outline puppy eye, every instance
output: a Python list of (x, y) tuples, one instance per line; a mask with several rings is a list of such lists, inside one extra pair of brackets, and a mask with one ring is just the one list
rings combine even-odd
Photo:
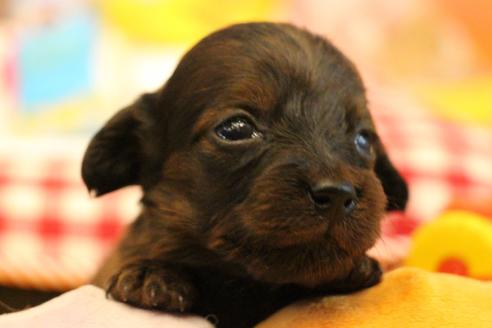
[(261, 133), (257, 131), (255, 127), (250, 120), (244, 117), (234, 117), (225, 121), (215, 128), (215, 132), (219, 138), (229, 141), (237, 141), (247, 139), (251, 139), (261, 137)]
[(368, 156), (372, 154), (373, 150), (373, 137), (369, 132), (365, 131), (360, 131), (356, 136), (354, 141), (356, 148), (358, 152), (365, 156)]

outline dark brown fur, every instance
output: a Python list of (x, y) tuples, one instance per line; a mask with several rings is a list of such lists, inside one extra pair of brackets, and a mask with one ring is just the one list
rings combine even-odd
[[(277, 309), (297, 299), (329, 293), (344, 293), (371, 286), (379, 281), (381, 273), (377, 262), (364, 255), (378, 237), (380, 220), (386, 210), (403, 209), (408, 194), (405, 184), (391, 164), (376, 136), (373, 144), (374, 152), (366, 159), (356, 152), (353, 139), (359, 129), (375, 130), (367, 108), (363, 85), (353, 65), (331, 44), (322, 38), (286, 24), (255, 23), (231, 26), (206, 37), (186, 54), (167, 83), (157, 92), (144, 95), (132, 105), (120, 111), (96, 135), (89, 146), (84, 159), (82, 173), (88, 188), (100, 195), (130, 184), (140, 184), (143, 190), (142, 213), (131, 226), (118, 248), (101, 269), (94, 281), (114, 298), (140, 307), (215, 316), (219, 327), (250, 327)], [(358, 192), (357, 208), (349, 215), (343, 216), (316, 207), (306, 194), (309, 185), (321, 179), (350, 182)], [(221, 142), (214, 133), (215, 125), (237, 112), (249, 115), (264, 135), (259, 140), (229, 144)]]

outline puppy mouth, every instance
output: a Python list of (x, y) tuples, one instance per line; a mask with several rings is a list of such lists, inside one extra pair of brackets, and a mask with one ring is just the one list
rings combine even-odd
[(315, 242), (321, 242), (328, 237), (330, 229), (330, 225), (327, 219), (317, 218), (317, 222), (301, 229), (294, 229), (287, 231), (276, 231), (268, 233), (260, 237), (262, 239), (266, 241), (272, 248), (280, 248), (296, 246), (302, 247), (303, 245)]
[(345, 255), (350, 256), (358, 256), (373, 245), (378, 235), (376, 232), (363, 235), (359, 234), (353, 223), (349, 223), (352, 218), (343, 217), (345, 218), (336, 218), (324, 219), (317, 224), (312, 225), (311, 227), (286, 233), (284, 232), (273, 232), (268, 235), (257, 237), (265, 243), (265, 247), (272, 249), (283, 249), (288, 248), (297, 249), (301, 254), (306, 247), (316, 244), (320, 247), (328, 247), (337, 248), (339, 256)]
[[(350, 209), (334, 210), (328, 207), (324, 208), (317, 208), (306, 215), (280, 218), (274, 219), (272, 218), (260, 220), (252, 223), (247, 220), (243, 221), (244, 225), (243, 228), (253, 240), (260, 241), (270, 248), (279, 248), (296, 246), (302, 249), (305, 245), (316, 243), (324, 244), (336, 242), (341, 248), (350, 253), (352, 248), (357, 248), (356, 245), (361, 243), (355, 236), (360, 225), (364, 226), (364, 222), (371, 226), (373, 221), (365, 214), (361, 215), (361, 210), (357, 208), (359, 200), (349, 200), (345, 206)], [(375, 229), (377, 227), (363, 227), (366, 231)], [(263, 222), (258, 225), (258, 221)]]
[(328, 224), (329, 219), (324, 218), (308, 228), (301, 229), (288, 233), (275, 231), (263, 236), (253, 235), (243, 235), (244, 231), (223, 231), (220, 237), (212, 239), (208, 246), (227, 263), (236, 266), (258, 281), (279, 284), (292, 283), (307, 286), (314, 286), (318, 284), (336, 280), (351, 270), (354, 259), (363, 255), (376, 239), (371, 236), (362, 236), (354, 231), (347, 231), (348, 227), (345, 219), (340, 219), (334, 224)]

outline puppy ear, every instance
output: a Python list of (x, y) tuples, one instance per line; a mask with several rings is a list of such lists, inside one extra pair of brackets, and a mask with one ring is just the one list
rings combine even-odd
[(128, 185), (139, 184), (143, 151), (140, 142), (140, 137), (142, 126), (141, 120), (142, 112), (146, 112), (153, 103), (153, 94), (146, 94), (141, 97), (133, 104), (124, 108), (114, 115), (92, 139), (85, 153), (82, 164), (82, 176), (83, 180), (90, 192), (94, 192), (97, 197)]
[(408, 188), (406, 183), (402, 177), (394, 167), (381, 145), (380, 145), (375, 166), (375, 171), (381, 182), (388, 201), (386, 211), (398, 210), (404, 210), (408, 199)]

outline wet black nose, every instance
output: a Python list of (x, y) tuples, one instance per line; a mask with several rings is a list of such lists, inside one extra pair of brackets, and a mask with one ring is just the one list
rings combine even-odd
[(309, 194), (311, 199), (315, 205), (321, 208), (329, 208), (340, 213), (350, 214), (355, 208), (357, 199), (356, 192), (352, 184), (347, 182), (337, 183), (327, 180), (322, 180), (310, 187)]

